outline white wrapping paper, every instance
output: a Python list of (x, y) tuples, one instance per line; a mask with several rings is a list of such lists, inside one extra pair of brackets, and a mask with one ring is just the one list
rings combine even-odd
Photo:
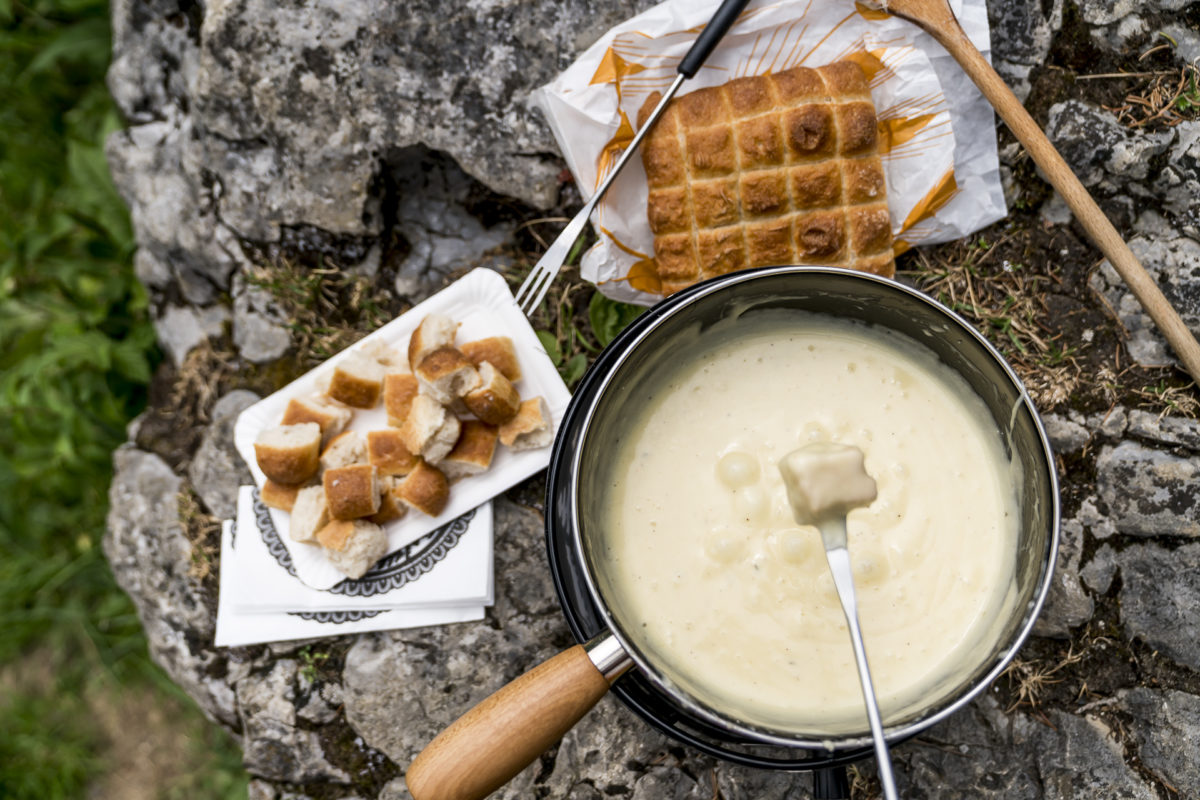
[[(857, 60), (868, 74), (880, 124), (882, 157), (897, 253), (912, 246), (952, 240), (990, 224), (1006, 214), (999, 174), (994, 123), (990, 106), (935, 40), (908, 22), (848, 1), (781, 0), (765, 2), (754, 0), (697, 74), (680, 89), (684, 93), (749, 75), (765, 74), (799, 65), (818, 66), (848, 57)], [(534, 100), (544, 112), (579, 187), (589, 195), (632, 137), (639, 109), (651, 93), (668, 89), (678, 64), (718, 5), (718, 0), (669, 0), (611, 29), (550, 84), (535, 92)], [(628, 163), (592, 216), (600, 241), (583, 257), (582, 274), (609, 297), (648, 305), (659, 299), (646, 267), (653, 251), (653, 237), (646, 219), (647, 185), (640, 158)], [(961, 0), (951, 4), (971, 39), (987, 55), (989, 48), (985, 0)]]

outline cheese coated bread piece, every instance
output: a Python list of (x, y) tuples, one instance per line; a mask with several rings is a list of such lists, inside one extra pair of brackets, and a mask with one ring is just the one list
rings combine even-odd
[(258, 466), (269, 479), (284, 484), (302, 484), (317, 472), (321, 439), (321, 428), (316, 422), (306, 422), (292, 425), (283, 425), (265, 429), (258, 435), (254, 444)]
[[(893, 277), (892, 237), (879, 151), (876, 116), (865, 75), (855, 62), (843, 61), (815, 69), (798, 67), (767, 75), (739, 78), (722, 85), (698, 90), (675, 99), (644, 141), (642, 153), (649, 189), (647, 216), (654, 235), (654, 258), (663, 294), (670, 294), (697, 281), (743, 268), (789, 264), (819, 264), (859, 269)], [(639, 116), (640, 125), (661, 98), (656, 92), (647, 99)]]

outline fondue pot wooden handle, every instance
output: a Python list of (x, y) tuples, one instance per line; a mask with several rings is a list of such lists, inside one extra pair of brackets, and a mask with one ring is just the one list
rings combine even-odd
[(607, 692), (610, 683), (591, 661), (583, 645), (577, 645), (540, 664), (492, 694), (439, 734), (413, 761), (406, 774), (407, 787), (415, 800), (475, 800), (483, 798), (508, 781), (556, 742)]

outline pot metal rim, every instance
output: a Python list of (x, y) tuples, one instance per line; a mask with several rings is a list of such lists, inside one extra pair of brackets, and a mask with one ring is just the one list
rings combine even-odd
[(688, 288), (657, 305), (657, 313), (623, 348), (595, 388), (582, 411), (578, 446), (571, 455), (569, 493), (572, 544), (580, 560), (587, 589), (606, 627), (643, 676), (688, 711), (721, 728), (762, 743), (824, 751), (872, 746), (872, 736), (831, 735), (812, 738), (804, 734), (782, 731), (731, 718), (700, 701), (665, 676), (628, 640), (599, 589), (584, 547), (579, 501), (581, 459), (596, 410), (611, 382), (634, 351), (640, 348), (662, 325), (704, 297), (726, 290), (730, 286), (781, 275), (826, 274), (881, 284), (935, 310), (973, 338), (1005, 372), (1029, 414), (1037, 432), (1050, 491), (1052, 525), (1036, 593), (1024, 611), (1024, 621), (993, 667), (945, 706), (900, 726), (885, 727), (885, 738), (896, 741), (907, 739), (955, 713), (984, 691), (1006, 669), (1031, 632), (1049, 592), (1057, 556), (1060, 533), (1060, 496), (1053, 455), (1045, 429), (1025, 386), (998, 350), (960, 315), (920, 292), (887, 277), (836, 267), (795, 265), (758, 268), (731, 273)]

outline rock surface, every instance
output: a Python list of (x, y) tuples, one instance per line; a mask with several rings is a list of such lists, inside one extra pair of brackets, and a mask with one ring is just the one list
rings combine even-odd
[[(154, 657), (212, 719), (241, 736), (253, 799), (409, 798), (402, 769), (437, 730), (499, 685), (572, 642), (547, 572), (536, 483), (496, 503), (496, 604), (480, 623), (229, 649), (212, 647), (215, 595), (211, 522), (231, 514), (236, 488), (247, 476), (232, 446), (232, 423), (241, 409), (306, 369), (301, 346), (364, 285), (399, 301), (418, 301), (473, 264), (510, 270), (519, 236), (545, 208), (561, 214), (577, 196), (561, 180), (555, 145), (528, 97), (607, 27), (649, 4), (649, 0), (346, 4), (323, 1), (293, 7), (252, 0), (115, 0), (111, 89), (130, 127), (112, 135), (107, 148), (116, 183), (131, 208), (138, 245), (135, 269), (149, 290), (161, 343), (177, 368), (207, 342), (230, 354), (216, 404), (176, 423), (192, 431), (188, 452), (171, 452), (170, 430), (155, 430), (153, 455), (128, 444), (115, 454), (106, 555), (141, 615)], [(1079, 243), (1069, 261), (1084, 292), (1072, 301), (1093, 311), (1084, 332), (1068, 328), (1061, 339), (1064, 361), (1080, 357), (1106, 389), (1044, 409), (1064, 489), (1062, 546), (1047, 605), (1017, 665), (972, 704), (894, 751), (903, 796), (917, 798), (1157, 798), (1200, 795), (1194, 766), (1200, 726), (1200, 534), (1196, 504), (1200, 425), (1186, 406), (1153, 405), (1153, 382), (1128, 364), (1171, 364), (1170, 352), (1114, 271)], [(1180, 0), (995, 1), (990, 4), (995, 63), (1104, 205), (1190, 326), (1200, 331), (1200, 119), (1135, 129), (1117, 120), (1098, 81), (1081, 81), (1067, 94), (1048, 93), (1065, 72), (1090, 70), (1097, 53), (1127, 70), (1145, 69), (1137, 54), (1162, 29), (1178, 43), (1164, 63), (1182, 66), (1200, 46)], [(811, 776), (748, 769), (709, 758), (656, 732), (614, 698), (608, 698), (496, 798), (807, 800), (815, 795)], [(1032, 228), (1069, 229), (1070, 213), (1034, 179), (1018, 146), (1004, 148), (1006, 191), (1014, 205), (1034, 196), (1041, 207), (1020, 217)], [(312, 292), (312, 269), (360, 280), (342, 295)], [(1003, 222), (981, 236), (997, 244), (1029, 232)], [(858, 766), (855, 798), (872, 797), (872, 767)], [(1049, 273), (1041, 238), (1018, 256)], [(281, 263), (294, 284), (274, 286), (261, 271)], [(1120, 357), (1089, 355), (1093, 339)], [(296, 331), (296, 308), (307, 314), (308, 330)], [(195, 385), (158, 386), (163, 397)], [(193, 492), (202, 509), (179, 511)], [(1074, 68), (1049, 63), (1060, 57), (1080, 59)]]

